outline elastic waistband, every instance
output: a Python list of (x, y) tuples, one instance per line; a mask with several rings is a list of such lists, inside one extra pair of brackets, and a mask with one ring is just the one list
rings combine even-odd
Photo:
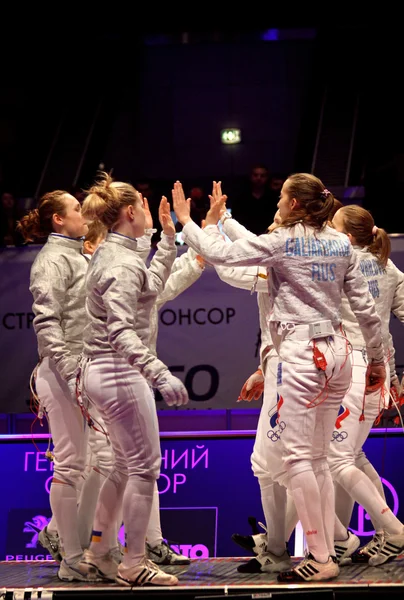
[(328, 337), (336, 334), (340, 334), (340, 331), (335, 329), (330, 320), (324, 320), (308, 324), (301, 324), (281, 322), (277, 322), (277, 333), (285, 339), (295, 339), (301, 341), (308, 341), (312, 339), (319, 339)]

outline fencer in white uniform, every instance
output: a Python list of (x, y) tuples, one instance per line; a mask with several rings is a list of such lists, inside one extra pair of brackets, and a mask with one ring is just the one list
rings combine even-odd
[[(269, 324), (271, 309), (266, 270), (261, 267), (237, 267), (215, 266), (220, 279), (231, 286), (257, 293), (257, 298), (261, 336), (260, 357), (260, 365), (256, 372), (247, 381), (241, 396), (247, 397), (254, 393), (258, 382), (263, 382), (256, 397), (260, 397), (263, 386), (263, 398), (251, 460), (252, 469), (259, 482), (262, 507), (266, 522), (267, 533), (250, 536), (242, 536), (235, 534), (232, 538), (242, 546), (255, 552), (258, 556), (245, 564), (239, 565), (237, 569), (241, 573), (262, 572), (278, 572), (289, 569), (293, 566), (289, 554), (285, 547), (285, 543), (289, 538), (296, 523), (296, 513), (293, 501), (287, 504), (287, 488), (279, 482), (279, 477), (283, 472), (281, 441), (282, 422), (278, 422), (278, 404), (279, 400), (276, 384), (278, 356), (271, 339)], [(257, 237), (232, 218), (229, 213), (225, 213), (221, 218), (224, 233), (232, 241), (239, 239), (253, 239)], [(294, 514), (286, 514), (287, 507)], [(292, 530), (288, 532), (288, 524), (292, 524)]]
[[(336, 485), (336, 514), (346, 529), (349, 525), (355, 501), (366, 510), (376, 530), (374, 538), (351, 559), (367, 562), (371, 565), (379, 565), (398, 556), (404, 549), (404, 526), (395, 516), (387, 505), (382, 483), (378, 474), (367, 458), (362, 448), (377, 417), (388, 406), (390, 377), (386, 377), (386, 385), (383, 393), (377, 392), (364, 396), (367, 361), (365, 341), (357, 320), (345, 295), (342, 300), (341, 313), (346, 334), (353, 348), (352, 359), (353, 364), (352, 384), (343, 401), (332, 438), (328, 457), (331, 473)], [(360, 269), (366, 281), (381, 320), (383, 340), (394, 370), (394, 350), (389, 328), (391, 312), (404, 324), (404, 275), (390, 259), (390, 241), (386, 232), (376, 227), (370, 213), (359, 205), (344, 206), (334, 215), (333, 222), (335, 229), (348, 235), (358, 256)], [(387, 376), (390, 364), (386, 364)]]
[[(98, 183), (93, 186), (86, 200), (91, 204), (94, 217), (99, 218), (111, 231), (96, 252), (90, 263), (86, 283), (87, 296), (86, 305), (89, 321), (84, 333), (84, 346), (80, 378), (84, 396), (94, 403), (105, 422), (115, 457), (114, 468), (102, 486), (96, 510), (92, 540), (83, 562), (90, 565), (102, 576), (128, 586), (151, 585), (174, 585), (179, 582), (176, 577), (164, 573), (154, 564), (145, 558), (146, 533), (151, 511), (155, 482), (159, 475), (161, 462), (159, 432), (155, 402), (149, 386), (158, 388), (167, 404), (181, 406), (189, 400), (185, 387), (149, 349), (149, 323), (151, 310), (169, 275), (176, 253), (174, 237), (175, 229), (171, 219), (168, 202), (164, 197), (160, 205), (160, 219), (163, 229), (162, 239), (148, 269), (136, 251), (138, 238), (144, 234), (145, 217), (141, 197), (131, 185), (114, 181), (105, 173)], [(109, 553), (111, 538), (122, 502), (125, 527), (125, 552), (119, 567)]]
[(36, 374), (36, 389), (40, 403), (39, 412), (46, 412), (53, 441), (54, 473), (50, 491), (50, 503), (54, 517), (46, 528), (39, 533), (39, 540), (58, 560), (62, 559), (58, 573), (59, 578), (66, 580), (93, 580), (97, 578), (86, 565), (81, 564), (82, 552), (78, 530), (77, 496), (82, 474), (85, 465), (88, 429), (75, 397), (75, 375), (82, 347), (82, 334), (85, 323), (85, 279), (88, 262), (83, 255), (83, 237), (87, 232), (87, 224), (82, 215), (79, 201), (65, 191), (54, 191), (42, 197), (37, 208), (22, 219), (21, 226), (24, 236), (30, 240), (48, 235), (47, 241), (35, 259), (31, 269), (30, 290), (33, 296), (34, 328), (37, 337), (40, 362)]
[[(104, 435), (105, 423), (92, 404), (90, 411), (93, 418), (95, 427), (90, 429), (85, 481), (81, 492), (79, 518), (79, 529), (83, 547), (87, 549), (90, 543), (95, 511), (99, 490), (103, 481), (111, 471), (114, 463), (113, 451), (108, 436)], [(199, 279), (204, 269), (204, 261), (191, 249), (175, 259), (168, 279), (163, 290), (158, 296), (155, 304), (150, 313), (150, 335), (149, 346), (153, 354), (157, 355), (156, 347), (158, 332), (158, 312), (165, 303), (174, 299)], [(159, 494), (157, 483), (154, 490), (152, 508), (146, 536), (146, 545), (149, 558), (157, 564), (185, 565), (190, 563), (190, 559), (174, 550), (164, 539), (161, 526)], [(157, 230), (152, 228), (152, 222), (138, 242), (136, 251), (145, 263), (150, 255), (152, 234)], [(118, 533), (122, 523), (122, 514), (120, 511), (117, 522), (117, 534), (112, 536), (112, 540), (116, 539), (116, 546), (110, 547), (110, 553), (120, 561), (120, 551), (118, 543)], [(89, 248), (89, 259), (103, 239), (99, 240)], [(146, 209), (146, 214), (151, 219), (150, 211)], [(87, 207), (84, 201), (83, 207), (84, 213)]]
[[(278, 576), (281, 581), (321, 580), (337, 576), (340, 571), (334, 554), (334, 489), (327, 462), (328, 449), (340, 403), (350, 383), (351, 368), (346, 338), (342, 334), (339, 312), (342, 290), (346, 293), (363, 330), (369, 358), (368, 376), (369, 388), (381, 386), (385, 378), (384, 355), (380, 322), (365, 281), (358, 267), (358, 261), (348, 239), (325, 224), (334, 204), (332, 195), (317, 178), (308, 174), (295, 174), (288, 178), (283, 187), (278, 205), (283, 225), (269, 235), (265, 234), (253, 240), (238, 240), (228, 245), (220, 235), (207, 235), (190, 219), (189, 208), (179, 182), (175, 184), (173, 192), (174, 206), (178, 220), (182, 223), (185, 242), (212, 264), (235, 266), (266, 266), (269, 271), (268, 281), (272, 306), (270, 322), (272, 339), (278, 352), (277, 386), (279, 395), (278, 417), (285, 425), (281, 434), (283, 458), (289, 487), (308, 541), (309, 554), (302, 563), (289, 572)], [(222, 205), (219, 201), (210, 211), (208, 222), (217, 222)]]

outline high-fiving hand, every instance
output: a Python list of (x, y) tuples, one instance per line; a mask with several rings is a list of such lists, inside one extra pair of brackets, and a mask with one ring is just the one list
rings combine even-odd
[(191, 220), (190, 213), (190, 206), (191, 200), (189, 199), (186, 200), (182, 185), (179, 181), (176, 181), (172, 190), (173, 204), (174, 210), (178, 220), (182, 225), (184, 225)]
[(162, 227), (163, 233), (168, 236), (174, 236), (176, 232), (174, 223), (171, 216), (170, 205), (166, 197), (163, 195), (159, 207), (159, 220)]
[(213, 181), (212, 195), (209, 195), (210, 203), (210, 208), (206, 216), (206, 225), (216, 225), (223, 214), (226, 210), (226, 206), (227, 196), (222, 194), (221, 186), (221, 182)]
[(143, 197), (143, 196), (140, 192), (139, 195), (142, 201), (145, 217), (145, 229), (152, 229), (153, 227), (153, 219), (150, 210), (147, 198)]

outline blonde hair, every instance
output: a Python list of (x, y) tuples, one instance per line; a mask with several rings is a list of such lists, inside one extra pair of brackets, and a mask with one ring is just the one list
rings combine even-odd
[(285, 183), (288, 187), (287, 194), (298, 201), (298, 205), (283, 222), (282, 226), (290, 227), (298, 222), (302, 222), (320, 230), (325, 226), (334, 207), (334, 195), (328, 190), (327, 190), (321, 180), (313, 175), (306, 173), (297, 173), (288, 177)]
[(107, 233), (107, 228), (100, 220), (96, 219), (88, 223), (88, 232), (85, 237), (85, 241), (92, 243), (90, 244), (94, 244), (101, 238), (105, 238)]
[(61, 216), (65, 216), (66, 206), (64, 196), (69, 195), (68, 192), (61, 190), (55, 190), (55, 191), (47, 193), (39, 199), (38, 207), (32, 210), (19, 221), (17, 225), (17, 230), (19, 230), (26, 241), (31, 242), (41, 239), (46, 238), (49, 234), (53, 232), (53, 215), (56, 213)]
[(368, 247), (368, 250), (377, 257), (380, 263), (385, 267), (389, 258), (391, 250), (391, 242), (385, 230), (380, 228), (375, 227), (374, 220), (370, 212), (358, 205), (346, 205), (339, 210), (343, 220), (344, 232), (352, 235), (357, 245), (363, 247)]
[(115, 182), (111, 176), (105, 172), (101, 172), (97, 181), (87, 192), (87, 196), (84, 201), (82, 207), (82, 212), (85, 217), (91, 220), (99, 220), (110, 231), (119, 220), (120, 214), (122, 207), (136, 204), (136, 202), (141, 201), (140, 195), (132, 185), (122, 182)]

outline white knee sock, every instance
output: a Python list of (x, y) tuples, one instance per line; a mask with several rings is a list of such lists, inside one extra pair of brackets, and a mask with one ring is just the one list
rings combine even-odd
[(291, 535), (296, 527), (299, 520), (298, 514), (295, 505), (293, 498), (289, 490), (287, 490), (286, 518), (285, 523), (286, 523), (285, 528), (286, 533), (285, 536), (285, 541), (289, 541)]
[(83, 549), (88, 548), (91, 540), (91, 535), (93, 528), (94, 519), (98, 498), (102, 483), (105, 481), (105, 477), (93, 468), (92, 468), (83, 484), (79, 501), (78, 514), (78, 520), (80, 540)]
[(119, 507), (118, 516), (116, 521), (115, 528), (111, 527), (110, 548), (111, 550), (119, 547), (119, 534), (123, 521), (123, 498), (122, 496), (122, 501)]
[(332, 478), (326, 458), (322, 459), (317, 459), (313, 460), (313, 469), (317, 482), (320, 495), (321, 506), (325, 537), (329, 554), (330, 555), (335, 555), (334, 544), (335, 514), (335, 507), (334, 486)]
[(364, 472), (368, 477), (371, 481), (378, 491), (382, 499), (386, 501), (383, 485), (379, 475), (370, 462), (368, 461), (360, 466), (360, 470)]
[(153, 500), (151, 513), (146, 535), (146, 539), (150, 546), (154, 547), (161, 543), (163, 539), (161, 527), (160, 514), (159, 494), (158, 491), (157, 482), (156, 482), (153, 493)]
[[(350, 524), (355, 501), (350, 494), (338, 482), (334, 481), (335, 501), (335, 508), (336, 516), (341, 524), (346, 531)], [(338, 535), (341, 535), (341, 531), (337, 524), (338, 531)], [(345, 538), (335, 537), (335, 539), (340, 540)]]
[(50, 493), (50, 501), (51, 507), (56, 519), (60, 541), (63, 549), (66, 562), (73, 563), (81, 557), (82, 551), (78, 530), (77, 505), (77, 490), (72, 486), (67, 484), (57, 483), (52, 483)]
[[(329, 558), (329, 551), (325, 536), (322, 513), (322, 505), (317, 481), (314, 473), (312, 469), (310, 461), (300, 461), (299, 466), (299, 471), (295, 475), (293, 467), (289, 469), (289, 489), (293, 497), (298, 514), (299, 519), (302, 524), (309, 551), (318, 562), (326, 563)], [(302, 468), (308, 469), (302, 472)]]
[(131, 476), (128, 480), (123, 499), (123, 517), (125, 528), (125, 552), (122, 563), (127, 568), (137, 564), (141, 561), (145, 554), (146, 531), (147, 531), (153, 500), (154, 480), (147, 480), (137, 476)]
[(120, 509), (128, 478), (127, 476), (119, 472), (116, 469), (111, 472), (102, 485), (99, 495), (95, 514), (90, 549), (93, 553), (99, 556), (105, 555), (111, 548), (111, 541), (116, 531), (116, 526)]
[(376, 530), (382, 529), (392, 535), (401, 533), (403, 530), (403, 525), (395, 516), (382, 498), (372, 482), (361, 470), (353, 466), (349, 466), (342, 471), (338, 476), (338, 481), (351, 495), (353, 499), (367, 511)]
[(261, 493), (261, 500), (267, 528), (267, 534), (268, 550), (278, 556), (282, 555), (285, 551), (285, 526), (286, 504), (286, 498), (287, 492), (286, 488), (273, 481), (272, 479), (260, 478), (259, 481)]
[(337, 515), (335, 515), (334, 534), (334, 541), (344, 541), (348, 539), (348, 531), (347, 529), (339, 519)]
[(55, 518), (53, 514), (51, 518), (51, 519), (47, 526), (47, 530), (48, 532), (53, 534), (57, 534), (58, 530), (57, 527), (57, 523)]

